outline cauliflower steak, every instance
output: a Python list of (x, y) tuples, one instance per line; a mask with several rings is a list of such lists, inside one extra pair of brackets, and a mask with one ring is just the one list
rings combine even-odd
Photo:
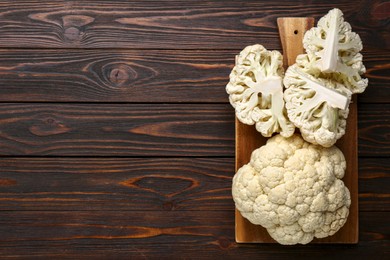
[(256, 129), (265, 137), (269, 137), (276, 132), (286, 137), (292, 136), (296, 127), (288, 120), (283, 98), (283, 88), (282, 79), (283, 75), (282, 56), (280, 52), (276, 51), (268, 51), (261, 45), (257, 44), (248, 46), (236, 57), (236, 64), (230, 75), (230, 80), (225, 89), (229, 95), (229, 100), (231, 104), (235, 109), (237, 118), (244, 124), (255, 125)]

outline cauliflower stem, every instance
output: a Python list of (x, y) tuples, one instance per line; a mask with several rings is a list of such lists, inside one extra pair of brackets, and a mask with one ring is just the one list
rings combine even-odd
[(326, 72), (335, 71), (336, 68), (338, 63), (338, 32), (337, 30), (340, 13), (339, 12), (335, 12), (333, 13), (335, 14), (330, 16), (328, 35), (327, 34), (323, 52), (322, 64), (321, 62), (322, 71)]
[(301, 77), (301, 78), (307, 82), (305, 86), (315, 90), (315, 96), (305, 103), (306, 104), (298, 109), (303, 111), (311, 110), (317, 105), (323, 102), (327, 102), (331, 107), (345, 110), (348, 106), (350, 101), (348, 97), (332, 89), (326, 87), (315, 81), (306, 74), (300, 70), (296, 68), (292, 67), (291, 70)]

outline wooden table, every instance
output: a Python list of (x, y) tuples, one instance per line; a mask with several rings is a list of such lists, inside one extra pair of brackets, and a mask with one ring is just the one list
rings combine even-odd
[[(347, 257), (381, 259), (389, 257), (390, 181), (390, 66), (389, 1), (251, 1), (247, 0), (215, 1), (186, 0), (174, 1), (9, 1), (0, 2), (0, 257), (68, 258), (77, 259), (90, 257), (111, 259), (186, 258), (285, 258)], [(234, 240), (234, 206), (231, 196), (231, 180), (234, 173), (234, 112), (228, 103), (225, 87), (236, 54), (246, 45), (260, 43), (269, 49), (281, 50), (276, 23), (277, 16), (313, 16), (317, 19), (334, 7), (340, 7), (356, 32), (360, 34), (364, 44), (364, 59), (370, 84), (366, 92), (358, 96), (359, 120), (359, 197), (360, 241), (358, 245), (315, 245), (287, 247), (273, 244), (236, 244)]]

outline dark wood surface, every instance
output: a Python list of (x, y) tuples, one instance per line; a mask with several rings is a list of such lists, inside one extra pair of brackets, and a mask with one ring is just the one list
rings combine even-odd
[[(338, 1), (243, 1), (42, 1), (0, 1), (0, 257), (19, 258), (106, 258), (146, 259), (153, 258), (225, 258), (229, 259), (256, 258), (304, 259), (342, 257), (389, 259), (390, 233), (390, 161), (390, 2), (382, 0)], [(370, 84), (366, 92), (358, 97), (359, 197), (359, 245), (313, 245), (289, 247), (265, 244), (235, 244), (234, 239), (234, 206), (230, 193), (231, 179), (234, 173), (234, 113), (228, 102), (225, 88), (235, 55), (248, 44), (260, 43), (271, 49), (281, 49), (276, 23), (277, 16), (312, 16), (317, 19), (333, 7), (340, 7), (356, 32), (360, 34), (364, 44), (364, 59)]]
[[(31, 102), (139, 102), (148, 103), (162, 102), (211, 103), (227, 103), (227, 94), (223, 90), (230, 72), (234, 65), (234, 57), (241, 50), (154, 50), (112, 49), (108, 50), (94, 49), (79, 50), (71, 49), (45, 49), (44, 51), (35, 49), (0, 49), (0, 101)], [(366, 103), (385, 103), (390, 102), (390, 83), (388, 79), (390, 54), (388, 49), (368, 49), (363, 50), (364, 62), (367, 67), (367, 76), (370, 80), (370, 86), (375, 86), (366, 90), (363, 94), (359, 95), (359, 102)]]
[(17, 0), (0, 1), (2, 11), (0, 37), (2, 41), (0, 45), (4, 47), (49, 48), (67, 47), (76, 48), (88, 48), (185, 49), (242, 49), (243, 46), (255, 43), (260, 40), (267, 46), (274, 49), (280, 46), (276, 22), (277, 17), (311, 16), (317, 19), (321, 17), (332, 8), (339, 7), (344, 11), (346, 19), (350, 21), (365, 43), (368, 48), (388, 48), (390, 34), (388, 28), (388, 0), (368, 0), (352, 1), (348, 0), (330, 1), (325, 0), (315, 1), (306, 0), (300, 1), (282, 0), (271, 3), (267, 1), (246, 1), (242, 0), (232, 1), (175, 0), (143, 1), (122, 0), (118, 1), (99, 1), (93, 0), (79, 1)]

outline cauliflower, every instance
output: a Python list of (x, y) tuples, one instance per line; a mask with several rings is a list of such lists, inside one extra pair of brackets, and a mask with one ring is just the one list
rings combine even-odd
[(345, 134), (346, 120), (349, 111), (348, 107), (352, 94), (363, 92), (368, 84), (367, 79), (362, 79), (361, 75), (366, 71), (362, 61), (362, 56), (359, 52), (362, 48), (362, 44), (358, 34), (351, 31), (351, 26), (343, 20), (343, 13), (338, 9), (334, 9), (320, 19), (317, 26), (306, 32), (303, 41), (307, 54), (298, 55), (296, 63), (288, 68), (284, 80), (285, 87), (284, 98), (289, 120), (300, 130), (303, 137), (306, 141), (326, 147), (330, 147)]
[(230, 80), (226, 87), (231, 105), (235, 108), (236, 116), (242, 123), (250, 125), (255, 124), (257, 130), (264, 136), (269, 137), (275, 132), (280, 132), (281, 135), (288, 137), (294, 133), (295, 127), (287, 118), (286, 111), (284, 107), (282, 78), (283, 74), (282, 59), (282, 55), (277, 51), (267, 51), (262, 45), (258, 45), (247, 46), (236, 58), (236, 64), (230, 75)]
[[(340, 138), (345, 134), (346, 120), (349, 111), (348, 107), (352, 93), (340, 83), (329, 79), (320, 78), (316, 78), (309, 74), (311, 66), (299, 66), (299, 62), (288, 68), (285, 75), (284, 82), (286, 89), (284, 93), (284, 97), (286, 104), (287, 113), (290, 120), (300, 129), (302, 136), (305, 140), (314, 144), (319, 144), (325, 147), (330, 147)], [(298, 59), (302, 61), (309, 56), (305, 55), (301, 55)]]
[(263, 226), (274, 240), (282, 244), (288, 245), (309, 243), (314, 237), (323, 238), (335, 234), (345, 223), (347, 219), (351, 202), (348, 188), (344, 186), (342, 179), (346, 168), (346, 163), (343, 153), (336, 147), (326, 148), (305, 142), (298, 134), (286, 139), (280, 135), (276, 135), (268, 140), (266, 144), (252, 153), (250, 162), (239, 169), (233, 179), (232, 192), (236, 207), (244, 217), (254, 224)]
[(360, 77), (366, 70), (362, 62), (362, 55), (359, 53), (362, 49), (362, 43), (359, 35), (351, 31), (351, 25), (344, 21), (342, 12), (337, 8), (329, 11), (328, 14), (320, 19), (317, 26), (307, 31), (304, 36), (303, 43), (305, 49), (308, 54), (315, 57), (315, 62), (313, 65), (326, 74), (322, 77), (335, 77), (340, 83), (345, 85), (354, 93), (362, 93), (368, 85), (368, 80)]

